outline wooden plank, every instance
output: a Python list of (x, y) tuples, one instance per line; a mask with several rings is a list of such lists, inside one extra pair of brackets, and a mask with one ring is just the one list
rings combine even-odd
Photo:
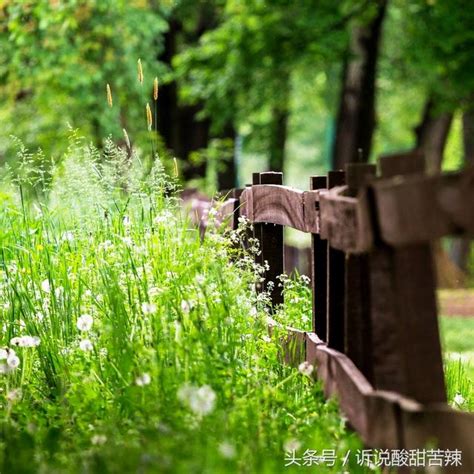
[(348, 192), (347, 186), (339, 186), (329, 191), (320, 193), (320, 208), (321, 222), (320, 233), (322, 238), (327, 239), (332, 247), (346, 252), (359, 253), (368, 251), (373, 246), (373, 233), (369, 207), (366, 194), (362, 192), (357, 198), (345, 196)]
[[(430, 244), (418, 244), (398, 248), (394, 248), (379, 242), (377, 249), (370, 254), (371, 296), (371, 312), (374, 373), (374, 382), (376, 387), (383, 390), (393, 390), (423, 403), (443, 402), (446, 400), (437, 319), (434, 272)], [(396, 173), (395, 166), (392, 161), (389, 168), (391, 173)]]
[(400, 397), (394, 396), (379, 395), (353, 363), (343, 354), (327, 347), (315, 334), (306, 333), (306, 353), (307, 361), (315, 366), (318, 379), (322, 380), (326, 397), (334, 396), (338, 398), (342, 412), (346, 415), (351, 426), (359, 433), (366, 444), (370, 446), (388, 449), (395, 449), (398, 445), (398, 438), (396, 412), (396, 400)]
[[(345, 353), (371, 383), (373, 379), (373, 364), (372, 357), (370, 303), (369, 258), (367, 253), (361, 254), (346, 254), (345, 283), (345, 336), (344, 340)], [(347, 165), (346, 172), (349, 195), (355, 196), (366, 187), (367, 183), (374, 178), (376, 171), (375, 165), (357, 163)]]
[(303, 194), (303, 209), (305, 229), (304, 231), (309, 233), (318, 234), (320, 233), (320, 196), (319, 189), (327, 189), (327, 178), (324, 176), (320, 178), (325, 180), (324, 188), (311, 188), (311, 180), (315, 178), (319, 179), (319, 177), (310, 177), (310, 191), (305, 191)]
[[(327, 332), (326, 339), (329, 347), (344, 352), (344, 323), (345, 269), (345, 253), (332, 247), (328, 241), (327, 260), (327, 272), (328, 276), (327, 281)], [(328, 174), (328, 189), (344, 184), (345, 174), (343, 171), (330, 171)], [(321, 211), (323, 210), (321, 205)]]
[(306, 339), (305, 332), (294, 328), (287, 328), (287, 334), (280, 340), (283, 354), (282, 354), (285, 364), (297, 368), (300, 364), (306, 360)]
[(452, 234), (456, 231), (456, 227), (447, 214), (441, 208), (438, 201), (438, 177), (417, 177), (377, 182), (373, 186), (378, 220), (383, 241), (394, 246), (400, 246), (412, 243), (426, 242), (444, 235)]
[[(313, 233), (311, 237), (311, 250), (312, 304), (312, 330), (322, 338), (326, 340), (327, 328), (327, 242), (320, 237), (320, 235)], [(311, 190), (325, 189), (327, 186), (327, 176), (314, 176), (310, 178), (310, 186)], [(318, 213), (319, 209), (319, 201), (314, 201), (314, 208)], [(307, 195), (305, 192), (305, 199)]]
[(303, 201), (303, 191), (298, 190), (283, 186), (267, 185), (257, 186), (252, 187), (253, 199), (253, 222), (258, 223), (269, 223), (292, 227), (298, 230), (305, 231), (306, 229), (304, 218)]
[(442, 472), (465, 473), (471, 474), (474, 470), (474, 414), (454, 410), (443, 404), (425, 407), (417, 410), (403, 404), (401, 414), (404, 444), (406, 449), (422, 449), (428, 447), (460, 452), (462, 466), (445, 466)]
[[(265, 273), (264, 289), (269, 291), (272, 307), (283, 303), (283, 292), (278, 278), (284, 271), (284, 253), (283, 226), (273, 224), (265, 223), (263, 224), (253, 224), (256, 226), (261, 225), (261, 231), (262, 253), (261, 257), (262, 263), (268, 262), (269, 269)], [(270, 184), (281, 185), (283, 180), (282, 173), (268, 172), (260, 173), (260, 184)], [(254, 214), (256, 207), (256, 198), (254, 194)], [(272, 287), (267, 286), (271, 281)]]
[(450, 175), (429, 177), (418, 176), (380, 181), (373, 185), (377, 208), (377, 217), (380, 224), (381, 236), (384, 241), (392, 245), (397, 246), (436, 239), (446, 235), (461, 234), (470, 237), (474, 237), (474, 168)]
[(379, 161), (381, 174), (384, 178), (390, 178), (394, 176), (424, 174), (425, 170), (425, 158), (422, 152), (416, 150), (403, 153), (398, 153), (382, 156)]
[(423, 405), (410, 398), (405, 397), (393, 391), (374, 390), (372, 386), (347, 356), (329, 348), (313, 333), (306, 333), (306, 360), (316, 367), (317, 376), (323, 383), (326, 397), (334, 396), (338, 398), (342, 412), (347, 416), (349, 423), (360, 435), (367, 446), (380, 449), (429, 449), (429, 443), (435, 441), (435, 446), (444, 450), (460, 449), (463, 453), (463, 467), (454, 472), (472, 472), (474, 453), (473, 445), (474, 433), (474, 414), (455, 411), (445, 404), (437, 404)]
[(233, 198), (230, 198), (221, 203), (217, 203), (217, 219), (219, 223), (227, 222), (227, 224), (230, 228), (234, 228), (234, 213), (236, 209), (236, 205), (239, 201)]

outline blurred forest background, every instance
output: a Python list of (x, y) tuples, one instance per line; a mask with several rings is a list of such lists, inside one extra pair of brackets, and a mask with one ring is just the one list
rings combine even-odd
[[(187, 186), (196, 186), (208, 193), (245, 184), (253, 171), (285, 171), (285, 183), (307, 189), (309, 175), (343, 167), (348, 161), (374, 161), (379, 154), (416, 149), (425, 151), (430, 172), (458, 169), (474, 159), (474, 6), (461, 0), (71, 0), (0, 0), (0, 165), (15, 170), (19, 142), (10, 137), (18, 137), (33, 154), (39, 170), (46, 175), (51, 164), (60, 160), (68, 145), (68, 128), (76, 129), (100, 148), (107, 137), (125, 145), (124, 128), (134, 147), (149, 151), (151, 134), (164, 164), (172, 170), (174, 156), (178, 159), (180, 174)], [(472, 264), (468, 242), (460, 239), (447, 242), (446, 250), (457, 267), (466, 272)], [(147, 131), (145, 104), (152, 103), (153, 131)], [(159, 79), (159, 100), (153, 98), (153, 78)], [(137, 79), (137, 62), (140, 57), (143, 70), (143, 82)], [(112, 90), (113, 106), (107, 104), (106, 85)]]

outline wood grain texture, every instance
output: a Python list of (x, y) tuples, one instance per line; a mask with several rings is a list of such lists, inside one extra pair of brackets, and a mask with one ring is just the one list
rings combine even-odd
[(337, 187), (329, 191), (320, 193), (320, 219), (321, 223), (320, 232), (321, 238), (327, 239), (331, 247), (348, 252), (357, 253), (367, 252), (373, 245), (373, 236), (372, 225), (369, 208), (365, 192), (362, 192), (358, 198), (349, 197), (344, 195), (349, 191), (347, 186)]
[(327, 398), (333, 396), (338, 398), (342, 412), (347, 416), (349, 423), (360, 435), (367, 446), (380, 449), (425, 449), (429, 443), (440, 449), (460, 449), (463, 453), (463, 467), (455, 470), (446, 469), (446, 472), (472, 472), (474, 457), (473, 441), (474, 437), (474, 414), (457, 411), (444, 404), (435, 404), (423, 405), (412, 399), (391, 391), (375, 390), (347, 356), (331, 349), (313, 333), (306, 333), (306, 360), (315, 366), (318, 379), (322, 380)]
[(258, 223), (271, 223), (291, 227), (302, 231), (306, 231), (304, 218), (303, 199), (303, 191), (298, 190), (283, 186), (265, 185), (263, 186), (256, 186), (252, 187), (253, 199), (253, 222)]
[[(320, 195), (319, 190), (327, 188), (327, 178), (324, 176), (314, 176), (310, 178), (310, 191), (305, 191), (303, 194), (303, 211), (305, 228), (305, 232), (316, 234), (319, 234), (320, 230), (320, 204), (319, 206)], [(315, 185), (322, 187), (312, 188), (312, 186), (314, 180), (316, 180)], [(322, 181), (318, 183), (318, 180), (323, 178), (325, 181), (325, 185)]]
[[(327, 327), (327, 242), (320, 237), (317, 233), (313, 233), (311, 237), (311, 263), (312, 307), (312, 330), (324, 339), (326, 339)], [(327, 176), (315, 176), (310, 178), (310, 187), (313, 191), (327, 188)], [(319, 214), (319, 199), (312, 201), (312, 208)], [(304, 194), (305, 206), (308, 204), (307, 196), (308, 192)], [(305, 217), (307, 214), (307, 208), (305, 207)], [(318, 230), (317, 224), (314, 230)]]
[(381, 156), (379, 162), (381, 174), (384, 178), (389, 178), (400, 175), (409, 175), (424, 174), (426, 169), (425, 158), (421, 151), (414, 150), (404, 153), (397, 153)]
[[(327, 264), (327, 330), (326, 339), (328, 346), (341, 352), (344, 352), (344, 318), (345, 296), (345, 254), (340, 250), (331, 246), (331, 241), (328, 237)], [(343, 171), (330, 171), (328, 174), (328, 190), (344, 183), (345, 176)], [(321, 213), (323, 203), (321, 201)], [(322, 220), (323, 225), (325, 220)]]
[[(284, 252), (283, 225), (278, 225), (274, 223), (261, 223), (261, 260), (263, 265), (267, 261), (269, 269), (265, 271), (264, 280), (264, 290), (269, 291), (272, 307), (283, 303), (283, 289), (279, 284), (280, 282), (278, 278), (284, 271)], [(281, 185), (283, 180), (283, 173), (265, 172), (260, 174), (260, 184), (275, 185)], [(252, 187), (254, 210), (254, 220), (256, 223), (260, 221), (255, 218), (255, 213), (259, 211), (256, 203), (260, 201), (258, 191), (255, 195), (255, 188), (263, 189), (265, 187), (257, 186)], [(286, 209), (282, 203), (282, 207), (276, 206), (281, 209)], [(286, 202), (283, 199), (281, 203)]]
[(432, 240), (448, 235), (456, 234), (474, 238), (474, 167), (461, 172), (449, 175), (426, 177), (421, 176), (399, 177), (393, 179), (380, 181), (373, 184), (377, 211), (377, 218), (380, 226), (381, 236), (384, 241), (395, 246)]

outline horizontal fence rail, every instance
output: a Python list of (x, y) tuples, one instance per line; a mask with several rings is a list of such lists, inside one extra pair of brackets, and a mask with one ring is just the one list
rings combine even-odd
[(313, 327), (310, 333), (289, 327), (282, 342), (285, 361), (294, 366), (306, 360), (316, 368), (317, 377), (323, 381), (326, 396), (338, 396), (342, 412), (369, 447), (384, 449), (422, 449), (429, 447), (462, 452), (462, 466), (445, 467), (445, 472), (474, 472), (474, 415), (450, 408), (446, 401), (435, 292), (436, 286), (431, 241), (446, 235), (461, 235), (474, 238), (474, 166), (458, 173), (433, 176), (424, 175), (424, 158), (419, 153), (382, 156), (377, 177), (375, 165), (350, 164), (345, 171), (330, 172), (328, 176), (311, 177), (309, 192), (282, 186), (282, 173), (253, 173), (253, 184), (233, 192), (232, 197), (222, 204), (219, 210), (221, 220), (228, 219), (230, 227), (236, 228), (239, 216), (245, 216), (254, 226), (253, 236), (260, 242), (261, 255), (256, 257), (258, 263), (268, 262), (269, 269), (265, 275), (265, 284), (273, 282), (270, 293), (273, 306), (283, 302), (282, 290), (276, 283), (276, 277), (283, 272), (283, 225), (312, 234), (311, 260), (313, 301)]

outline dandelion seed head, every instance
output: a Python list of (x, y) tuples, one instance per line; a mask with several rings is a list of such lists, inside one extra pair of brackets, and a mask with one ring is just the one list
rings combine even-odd
[(106, 443), (107, 439), (108, 438), (104, 435), (100, 434), (95, 434), (97, 435), (93, 435), (91, 439), (91, 443), (94, 445), (102, 445)]
[(147, 302), (143, 302), (141, 306), (142, 312), (145, 314), (152, 314), (156, 312), (157, 308), (156, 304)]
[(465, 398), (459, 393), (457, 393), (454, 398), (453, 401), (454, 404), (460, 407), (465, 403)]
[(93, 346), (92, 342), (88, 339), (84, 339), (80, 341), (79, 346), (80, 349), (85, 352), (89, 352), (93, 350)]
[(10, 340), (10, 344), (13, 346), (22, 347), (35, 347), (39, 345), (40, 343), (40, 338), (36, 336), (22, 336), (20, 337), (15, 337)]
[(20, 364), (20, 360), (19, 358), (12, 350), (7, 358), (7, 365), (10, 369), (14, 369), (18, 368)]
[(93, 318), (91, 315), (87, 314), (82, 314), (78, 319), (76, 325), (79, 330), (85, 332), (89, 331), (92, 327), (93, 323)]
[(42, 291), (46, 293), (50, 293), (50, 283), (48, 279), (46, 279), (42, 281), (41, 286)]
[(150, 384), (151, 382), (151, 376), (147, 373), (143, 373), (135, 379), (135, 384), (138, 386), (142, 387)]
[(230, 443), (226, 441), (223, 442), (218, 445), (218, 450), (221, 456), (226, 459), (231, 459), (235, 458), (236, 454), (236, 450), (234, 446)]
[(300, 373), (309, 377), (310, 376), (311, 376), (314, 370), (314, 366), (308, 362), (306, 361), (305, 361), (300, 364), (299, 363), (298, 369)]
[(296, 451), (301, 448), (301, 443), (299, 440), (292, 438), (290, 439), (288, 439), (284, 444), (284, 451), (287, 452), (291, 452)]

